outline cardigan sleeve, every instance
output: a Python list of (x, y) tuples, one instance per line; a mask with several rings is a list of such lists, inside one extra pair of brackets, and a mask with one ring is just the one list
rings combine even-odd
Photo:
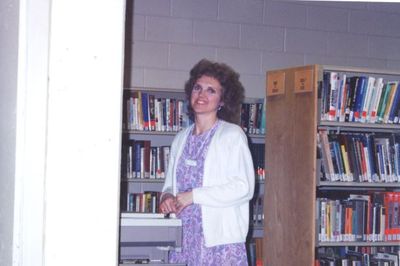
[(225, 207), (247, 203), (253, 197), (255, 181), (253, 161), (251, 155), (247, 142), (247, 138), (241, 129), (238, 127), (234, 130), (229, 130), (219, 136), (216, 142), (210, 145), (205, 164), (204, 179), (203, 187), (193, 189), (193, 201), (194, 203), (212, 207)]
[(170, 156), (168, 165), (166, 171), (166, 175), (164, 183), (162, 190), (163, 194), (168, 193), (175, 195), (176, 191), (176, 170), (178, 159), (184, 146), (188, 133), (191, 129), (191, 127), (188, 127), (177, 134), (174, 139), (171, 145)]

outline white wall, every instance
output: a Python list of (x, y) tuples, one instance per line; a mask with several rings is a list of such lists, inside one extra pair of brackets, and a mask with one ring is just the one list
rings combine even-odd
[(44, 190), (46, 159), (46, 146), (47, 100), (49, 29), (50, 17), (49, 1), (44, 0), (34, 2), (28, 1), (19, 1), (18, 40), (18, 61), (17, 78), (18, 82), (16, 90), (17, 94), (16, 113), (17, 117), (16, 130), (15, 175), (14, 218), (13, 243), (13, 265), (41, 265), (43, 261), (44, 227), (44, 202), (45, 194)]
[(44, 254), (46, 266), (97, 265), (116, 265), (118, 256), (120, 147), (121, 132), (123, 61), (125, 8), (125, 0), (81, 1), (56, 0), (51, 2), (51, 23), (50, 46), (48, 102), (46, 181), (45, 186), (46, 203), (45, 208), (45, 239)]
[(14, 199), (15, 153), (16, 143), (15, 139), (16, 131), (17, 72), (18, 34), (18, 12), (19, 4), (17, 0), (13, 1), (0, 1), (0, 76), (0, 136), (1, 140), (0, 149), (0, 265), (11, 265), (12, 261), (12, 252)]
[(347, 66), (358, 66), (385, 69), (400, 69), (400, 4), (396, 3), (389, 4), (365, 3), (342, 3), (287, 1), (253, 0), (135, 0), (131, 66), (126, 70), (133, 74), (127, 86), (172, 88), (181, 89), (188, 76), (188, 71), (200, 59), (204, 57), (228, 63), (240, 73), (249, 97), (263, 97), (265, 88), (265, 72), (272, 69), (313, 63)]
[(123, 76), (125, 1), (121, 0), (86, 1), (42, 0), (1, 1), (0, 8), (0, 117), (1, 124), (0, 167), (0, 265), (10, 266), (117, 265), (119, 218), (118, 220), (122, 82)]

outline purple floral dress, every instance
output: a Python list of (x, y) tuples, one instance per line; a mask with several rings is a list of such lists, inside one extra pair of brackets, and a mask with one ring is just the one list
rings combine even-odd
[[(210, 247), (205, 247), (202, 224), (201, 206), (197, 204), (193, 204), (186, 207), (178, 216), (182, 221), (183, 230), (182, 251), (178, 252), (173, 251), (170, 253), (169, 260), (170, 263), (185, 263), (189, 266), (229, 266), (233, 265), (235, 266), (248, 265), (246, 251), (244, 243), (239, 243), (222, 245)], [(208, 146), (217, 128), (219, 123), (217, 123), (209, 130), (199, 135), (189, 134), (182, 154), (178, 162), (177, 171), (177, 186), (179, 192), (188, 191), (202, 186), (204, 163)]]

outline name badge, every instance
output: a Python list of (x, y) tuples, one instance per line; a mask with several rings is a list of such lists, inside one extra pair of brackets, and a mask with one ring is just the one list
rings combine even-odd
[(197, 165), (197, 161), (195, 160), (190, 159), (186, 159), (185, 161), (186, 165), (191, 166), (196, 166)]

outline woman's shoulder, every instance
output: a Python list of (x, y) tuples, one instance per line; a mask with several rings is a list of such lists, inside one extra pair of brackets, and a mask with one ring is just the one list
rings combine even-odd
[(223, 120), (220, 120), (220, 126), (225, 130), (239, 131), (243, 131), (241, 127), (236, 124)]
[(224, 120), (220, 120), (220, 128), (221, 134), (226, 135), (242, 136), (245, 137), (245, 134), (242, 128), (238, 125)]

